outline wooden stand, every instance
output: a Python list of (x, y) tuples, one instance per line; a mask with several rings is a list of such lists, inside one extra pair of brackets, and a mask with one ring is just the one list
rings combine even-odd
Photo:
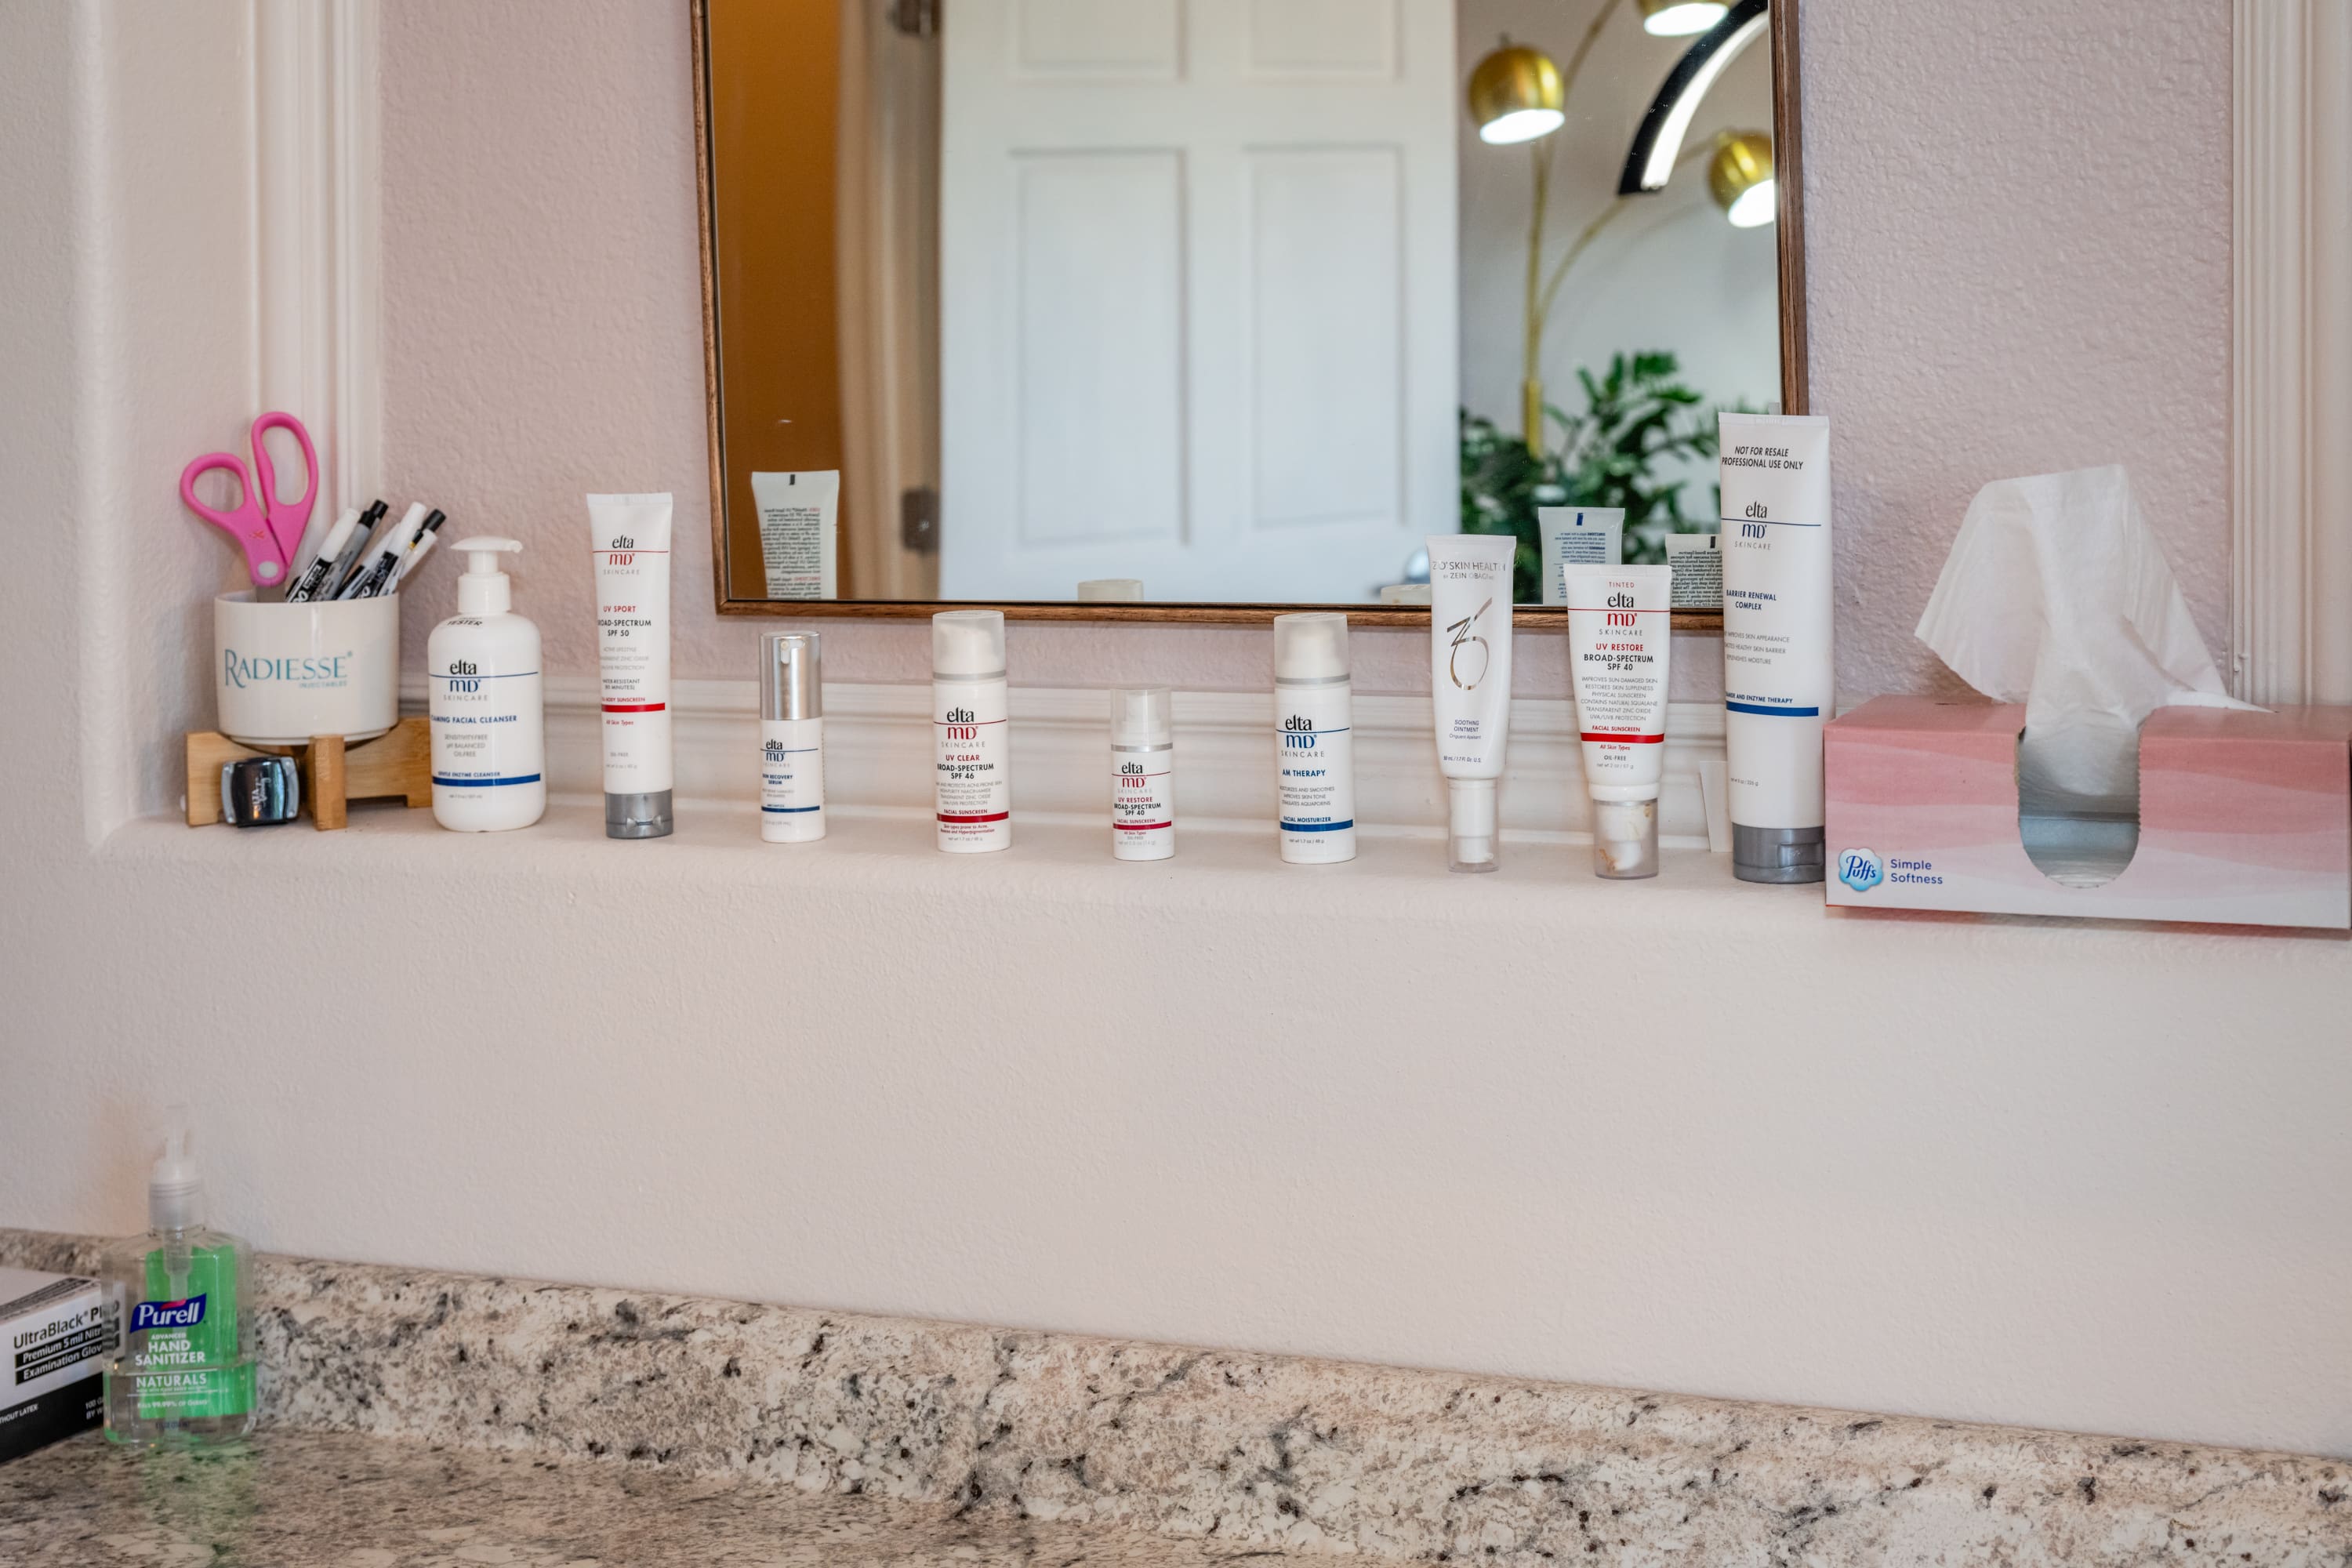
[(308, 747), (248, 747), (214, 731), (191, 731), (185, 735), (186, 819), (191, 827), (220, 822), (220, 777), (223, 767), (241, 758), (270, 754), (293, 755), (301, 779), (302, 805), (320, 830), (344, 828), (349, 801), (398, 796), (412, 809), (431, 805), (428, 721), (413, 715), (373, 740), (347, 746), (341, 736), (315, 736)]

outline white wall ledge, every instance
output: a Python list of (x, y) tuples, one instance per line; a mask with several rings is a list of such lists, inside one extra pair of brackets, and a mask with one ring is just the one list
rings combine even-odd
[(1665, 849), (1658, 879), (1624, 882), (1593, 876), (1589, 837), (1538, 830), (1506, 832), (1501, 868), (1479, 875), (1449, 871), (1442, 826), (1366, 825), (1356, 860), (1326, 867), (1282, 863), (1270, 821), (1180, 818), (1177, 856), (1163, 862), (1125, 862), (1110, 856), (1108, 813), (1016, 810), (1014, 847), (985, 856), (938, 852), (928, 809), (891, 805), (832, 805), (826, 839), (804, 846), (764, 844), (751, 800), (677, 797), (676, 833), (661, 840), (615, 841), (604, 837), (600, 799), (559, 794), (539, 826), (509, 833), (464, 834), (440, 830), (428, 811), (385, 803), (354, 805), (347, 830), (321, 835), (305, 822), (277, 829), (189, 828), (175, 817), (129, 823), (103, 845), (100, 859), (127, 867), (235, 868), (261, 884), (336, 878), (465, 885), (485, 880), (649, 896), (773, 894), (778, 916), (806, 897), (889, 907), (898, 899), (950, 900), (969, 907), (1117, 907), (1149, 910), (1160, 920), (1248, 909), (1288, 920), (1374, 921), (1397, 932), (1391, 957), (1408, 973), (1416, 963), (1411, 928), (1433, 921), (1457, 931), (1538, 930), (1593, 933), (1578, 963), (1628, 958), (1648, 944), (1762, 940), (1813, 966), (1803, 978), (1834, 987), (1848, 964), (1893, 951), (1999, 960), (2039, 953), (2182, 973), (2232, 985), (2252, 971), (2304, 965), (2352, 979), (2352, 942), (2344, 933), (1828, 908), (1819, 889), (1739, 883), (1727, 856), (1690, 847)]

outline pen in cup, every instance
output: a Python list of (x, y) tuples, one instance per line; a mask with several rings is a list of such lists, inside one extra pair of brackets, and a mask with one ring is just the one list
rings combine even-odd
[[(305, 599), (337, 599), (343, 596), (343, 587), (367, 554), (367, 542), (388, 509), (381, 500), (360, 513), (360, 523), (331, 555), (320, 547), (317, 561), (310, 564), (310, 574), (303, 574), (303, 582), (317, 573), (319, 581), (300, 595)], [(320, 572), (320, 562), (324, 562), (324, 572)]]
[(386, 594), (396, 592), (402, 584), (421, 563), (437, 541), (437, 531), (446, 521), (446, 515), (436, 509), (428, 514), (418, 535), (403, 557), (381, 592)]
[(287, 582), (289, 586), (305, 574), (320, 552), (322, 542), (345, 517), (356, 522), (358, 509), (347, 509), (340, 517), (330, 522), (323, 510), (314, 512), (310, 518), (294, 555), (288, 564)]
[(428, 510), (423, 502), (413, 502), (398, 525), (386, 535), (380, 546), (372, 544), (367, 564), (336, 596), (341, 599), (363, 598), (378, 595), (419, 531)]
[(285, 603), (303, 602), (312, 597), (331, 569), (333, 556), (341, 551), (358, 529), (362, 514), (358, 509), (346, 509), (319, 539), (305, 538), (302, 563), (290, 568), (286, 588)]
[(373, 527), (386, 510), (385, 502), (377, 500), (364, 513), (347, 510), (331, 527), (310, 563), (289, 585), (286, 597), (289, 603), (332, 598), (346, 571), (358, 559)]

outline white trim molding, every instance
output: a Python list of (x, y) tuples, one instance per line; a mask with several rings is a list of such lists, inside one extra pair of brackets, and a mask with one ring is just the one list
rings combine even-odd
[(291, 411), (303, 419), (319, 448), (321, 507), (364, 506), (382, 479), (380, 158), (377, 0), (254, 0), (254, 295), (257, 383), (264, 407)]
[[(826, 797), (837, 805), (930, 811), (933, 739), (928, 687), (827, 682), (824, 690)], [(1270, 823), (1275, 814), (1275, 710), (1271, 692), (1177, 691), (1173, 701), (1179, 820)], [(1108, 818), (1109, 771), (1108, 693), (1095, 689), (1013, 688), (1011, 699), (1014, 805), (1023, 815)], [(1447, 794), (1435, 763), (1433, 705), (1427, 697), (1357, 696), (1353, 711), (1357, 813), (1369, 832), (1444, 833)], [(1574, 841), (1590, 837), (1577, 731), (1567, 700), (1517, 699), (1512, 702), (1510, 745), (1499, 806), (1506, 838), (1526, 842)], [(757, 685), (751, 681), (677, 680), (671, 690), (676, 788), (687, 799), (749, 799), (757, 792)], [(1708, 847), (1698, 763), (1724, 755), (1721, 703), (1680, 702), (1669, 704), (1660, 820), (1662, 841), (1677, 847)], [(554, 675), (546, 679), (547, 773), (558, 795), (593, 795), (601, 779), (601, 707), (594, 676)], [(419, 672), (404, 678), (404, 706), (421, 711), (427, 684)]]
[(2352, 6), (2340, 0), (2235, 0), (2233, 27), (2232, 680), (2241, 697), (2265, 702), (2352, 701)]

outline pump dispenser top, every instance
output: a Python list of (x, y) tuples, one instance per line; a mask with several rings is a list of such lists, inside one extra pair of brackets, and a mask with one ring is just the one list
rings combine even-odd
[(523, 547), (519, 541), (500, 537), (475, 536), (457, 542), (454, 548), (467, 555), (467, 568), (458, 580), (458, 607), (460, 615), (479, 616), (506, 614), (511, 607), (510, 579), (501, 568), (500, 554), (520, 552)]
[(167, 1115), (164, 1148), (152, 1168), (149, 1188), (150, 1224), (155, 1230), (178, 1230), (197, 1227), (203, 1223), (203, 1186), (201, 1172), (190, 1150), (189, 1115), (185, 1106), (174, 1106)]
[(985, 680), (1003, 678), (1007, 669), (1004, 618), (1001, 610), (944, 611), (932, 616), (934, 679), (952, 680)]
[(1276, 673), (1276, 681), (1301, 684), (1347, 681), (1349, 675), (1348, 616), (1339, 612), (1301, 612), (1275, 616)]

